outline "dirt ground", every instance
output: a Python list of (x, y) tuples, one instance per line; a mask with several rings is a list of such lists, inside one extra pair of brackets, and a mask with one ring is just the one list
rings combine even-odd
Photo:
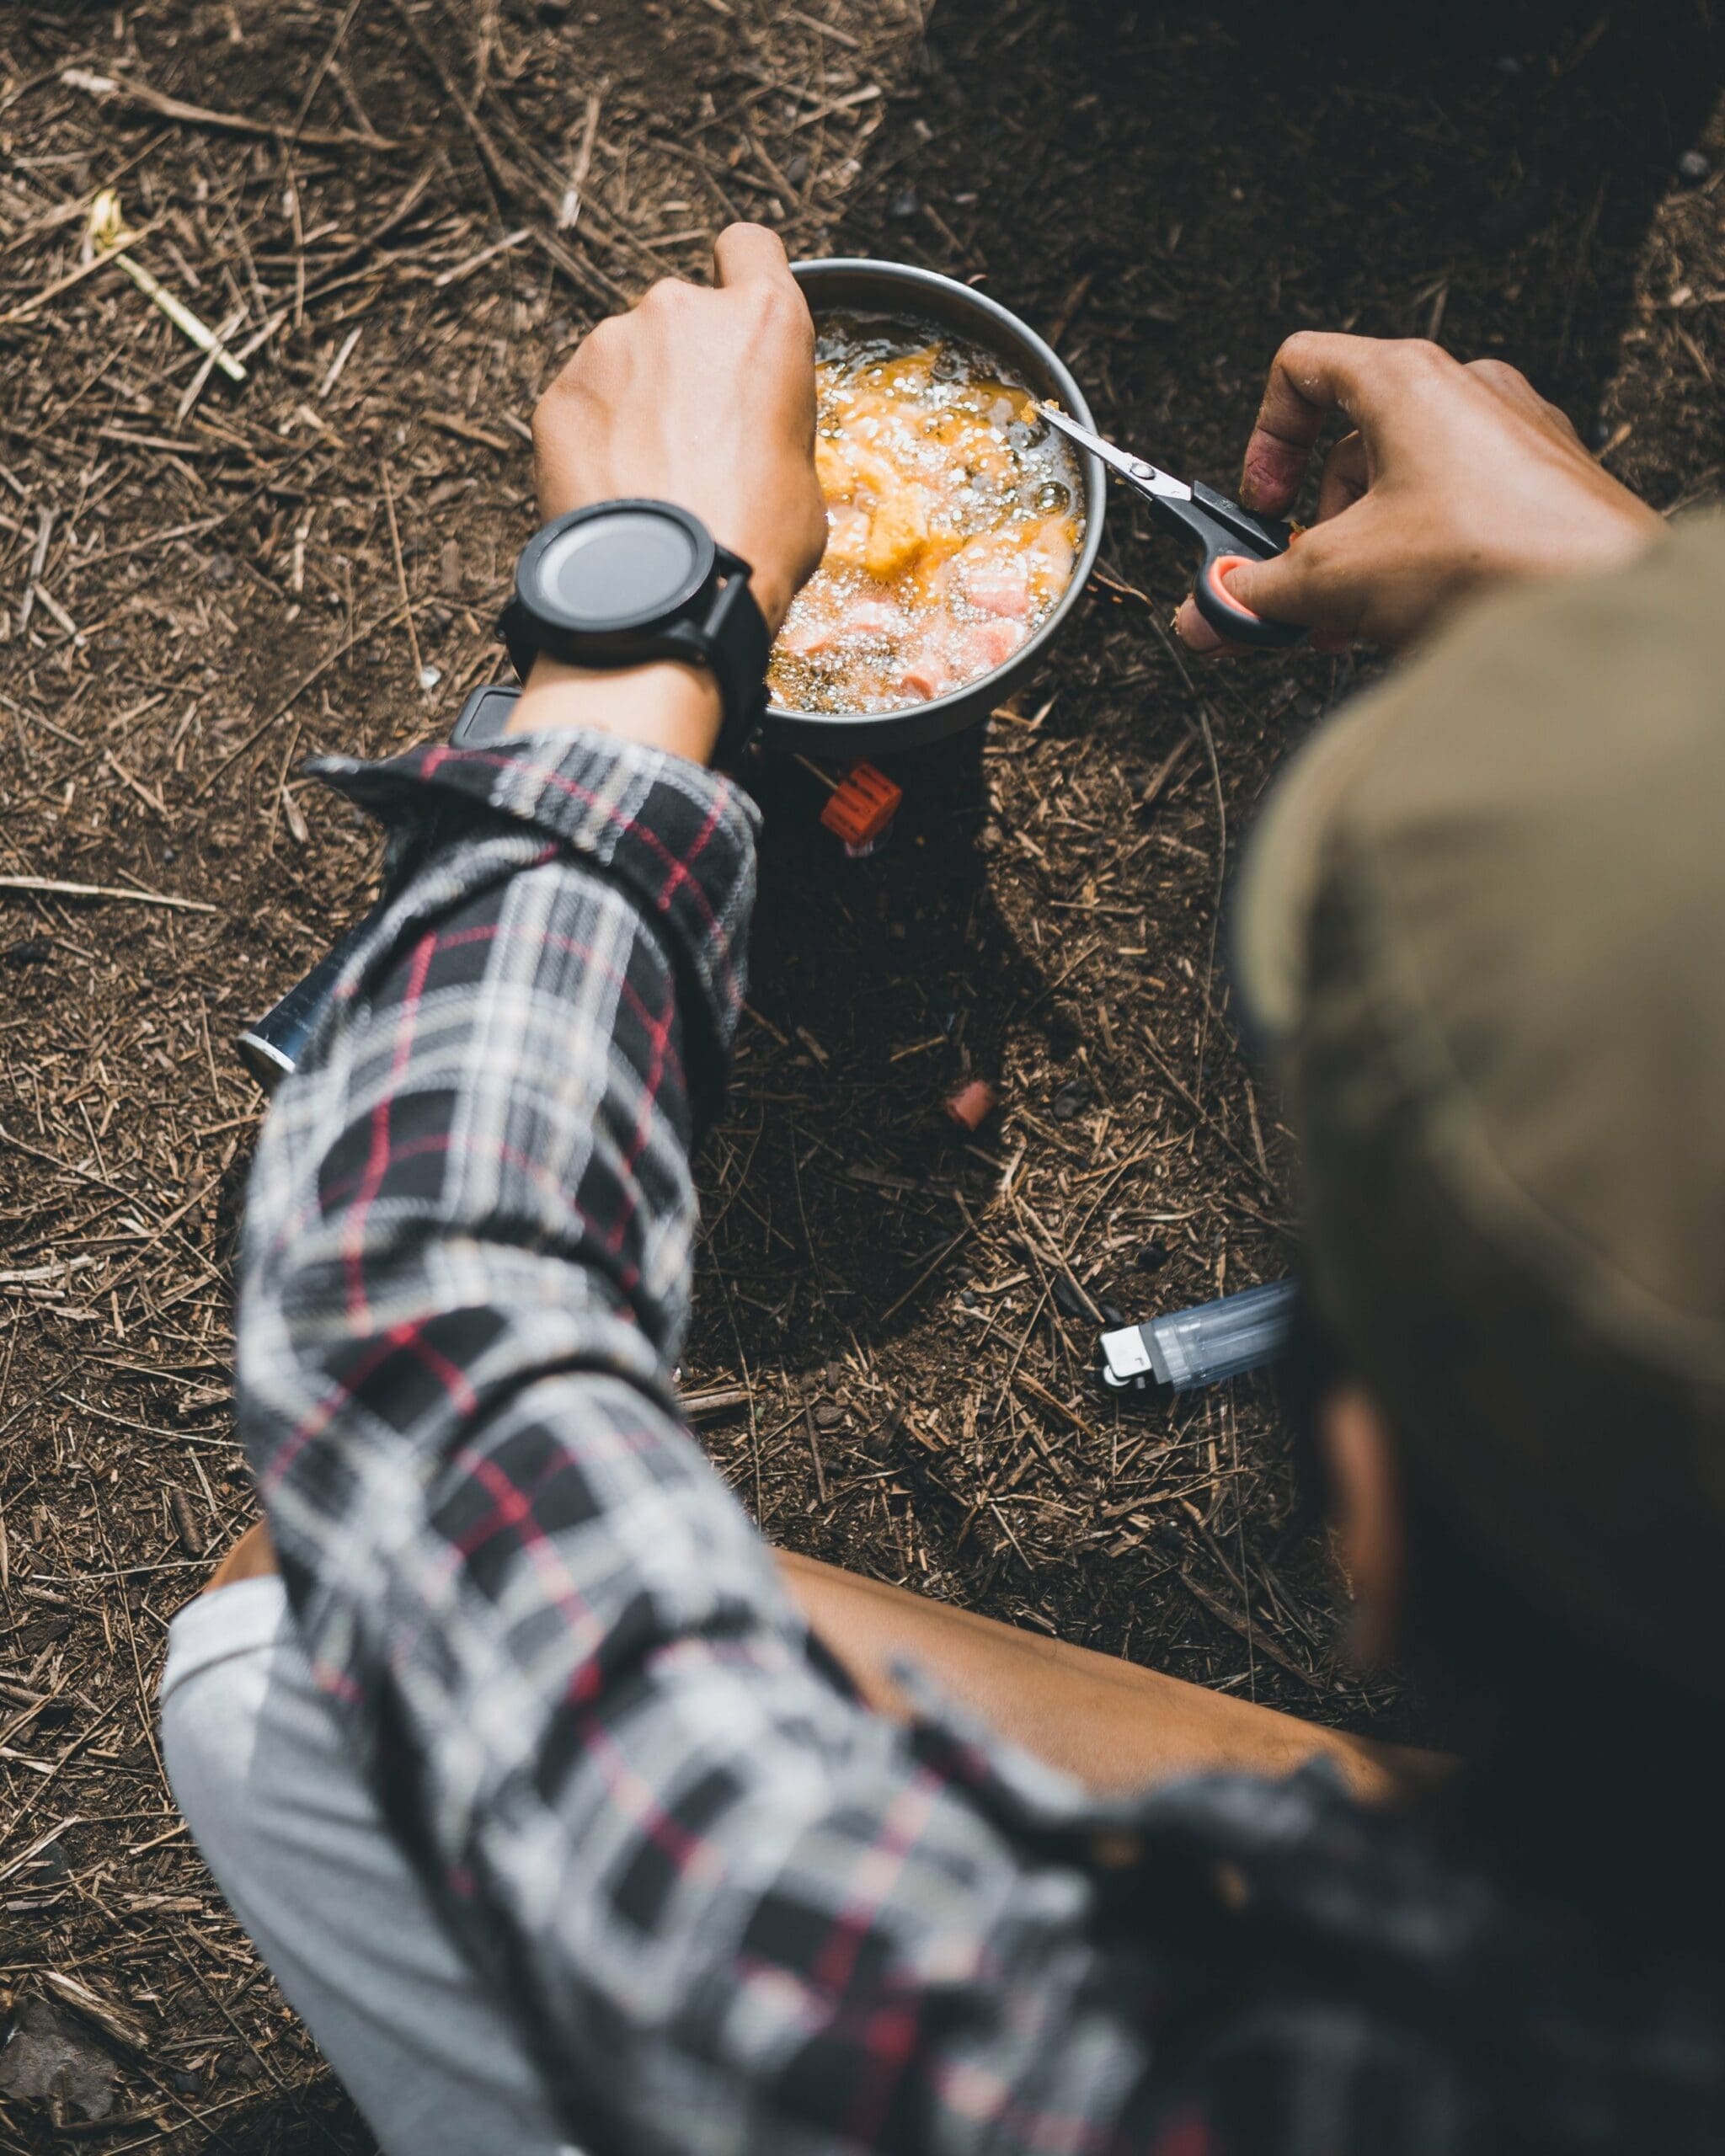
[[(25, 2001), (88, 1986), (106, 2005), (114, 2088), (101, 2149), (356, 2150), (371, 2146), (200, 1870), (163, 1785), (149, 1709), (168, 1619), (252, 1509), (229, 1405), (230, 1251), (261, 1099), (229, 1043), (365, 903), (377, 867), (371, 832), (296, 773), (311, 750), (384, 750), (446, 727), (466, 687), (505, 670), (489, 628), (531, 515), (525, 427), (537, 389), (591, 321), (667, 271), (697, 272), (717, 221), (766, 216), (798, 251), (889, 254), (977, 280), (1055, 338), (1111, 430), (1180, 470), (1226, 481), (1278, 337), (1302, 323), (1417, 334), (1517, 360), (1661, 509), (1711, 498), (1725, 456), (1718, 46), (1704, 4), (1432, 11), (1133, 8), (1080, 1), (870, 0), (166, 0), (88, 8), (60, 0), (0, 24), (0, 1982)], [(1342, 1594), (1261, 1382), (1133, 1412), (1099, 1396), (1089, 1374), (1098, 1310), (1143, 1316), (1290, 1270), (1288, 1141), (1236, 1049), (1217, 946), (1218, 895), (1268, 773), (1355, 674), (1313, 656), (1191, 674), (1164, 632), (1184, 565), (1116, 499), (1098, 580), (1033, 688), (982, 732), (893, 766), (908, 798), (890, 851), (852, 862), (818, 826), (815, 780), (782, 760), (756, 774), (769, 819), (753, 985), (729, 1115), (703, 1156), (703, 1267), (684, 1380), (713, 1456), (776, 1540), (927, 1592), (1328, 1720), (1420, 1735), (1418, 1707), (1338, 1663)], [(243, 355), (245, 382), (226, 382), (113, 264), (80, 275), (84, 216), (98, 187), (118, 189), (143, 264)], [(999, 1114), (964, 1143), (941, 1102), (970, 1073), (999, 1089)], [(48, 2108), (0, 2095), (0, 2148), (60, 2145)], [(107, 887), (93, 900), (19, 889), (29, 878)]]

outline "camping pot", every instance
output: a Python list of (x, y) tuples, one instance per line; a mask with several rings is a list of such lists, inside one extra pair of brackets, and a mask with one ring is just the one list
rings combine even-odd
[[(934, 323), (998, 358), (1038, 397), (1056, 402), (1086, 427), (1095, 427), (1088, 403), (1069, 371), (1047, 343), (1008, 309), (976, 289), (928, 270), (870, 259), (826, 259), (795, 262), (791, 270), (816, 318), (837, 310)], [(802, 713), (769, 703), (761, 731), (768, 744), (840, 760), (888, 754), (941, 739), (984, 718), (1034, 665), (1075, 607), (1095, 563), (1102, 539), (1106, 495), (1105, 473), (1099, 459), (1081, 452), (1085, 488), (1085, 534), (1069, 584), (1049, 615), (1003, 664), (943, 696), (888, 712), (854, 714)]]

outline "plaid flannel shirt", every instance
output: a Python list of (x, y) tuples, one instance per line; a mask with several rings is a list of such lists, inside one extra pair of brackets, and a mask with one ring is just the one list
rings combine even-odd
[(728, 781), (652, 750), (571, 734), (322, 769), (397, 834), (395, 896), (269, 1118), (250, 1191), (238, 1349), (241, 1420), (306, 1647), (465, 1949), (515, 2011), (575, 2137), (589, 2148), (763, 2156), (769, 2152), (1286, 2152), (1435, 2156), (1482, 2141), (1477, 2059), (1500, 2022), (1489, 1895), (1448, 1871), (1413, 1831), (1361, 1814), (1320, 1770), (1279, 1785), (1220, 1778), (1119, 1803), (1096, 1799), (932, 1705), (909, 1726), (871, 1713), (810, 1639), (756, 1532), (680, 1421), (669, 1378), (686, 1317), (695, 1209), (688, 1157), (697, 1123), (715, 1105), (740, 1003), (753, 886), (753, 808)]

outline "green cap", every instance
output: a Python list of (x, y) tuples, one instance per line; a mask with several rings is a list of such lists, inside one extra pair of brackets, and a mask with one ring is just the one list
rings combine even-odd
[(1554, 1615), (1685, 1686), (1725, 1697), (1725, 520), (1686, 523), (1621, 572), (1518, 590), (1473, 611), (1442, 643), (1322, 732), (1275, 787), (1247, 858), (1234, 916), (1236, 990), (1268, 1045), (1300, 1144), (1316, 1294), (1406, 1444), (1485, 1550)]

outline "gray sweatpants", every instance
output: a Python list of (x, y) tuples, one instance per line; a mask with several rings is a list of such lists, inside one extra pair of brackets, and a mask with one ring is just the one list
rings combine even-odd
[(177, 1800), (228, 1903), (390, 2156), (578, 2156), (552, 2118), (537, 2077), (506, 2021), (488, 2003), (396, 1845), (345, 1750), (339, 1727), (315, 1689), (276, 1577), (238, 1581), (190, 1603), (173, 1621), (162, 1698), (163, 1750)]

